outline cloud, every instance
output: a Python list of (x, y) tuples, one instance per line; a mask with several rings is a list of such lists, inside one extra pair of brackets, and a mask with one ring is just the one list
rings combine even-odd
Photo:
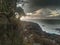
[(60, 4), (60, 0), (32, 0), (32, 4), (38, 6), (59, 6)]
[[(48, 8), (42, 8), (40, 9), (33, 12), (27, 13), (25, 13), (29, 16), (28, 17), (30, 16), (32, 20), (34, 18), (34, 19), (37, 18), (39, 19), (44, 18), (45, 20), (45, 18), (49, 19), (53, 18), (51, 19), (60, 19), (60, 10), (59, 9), (53, 10), (52, 10)], [(32, 18), (32, 17), (33, 17), (33, 18)]]

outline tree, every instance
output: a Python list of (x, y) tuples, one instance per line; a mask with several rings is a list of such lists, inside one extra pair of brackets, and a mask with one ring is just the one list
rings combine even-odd
[[(22, 38), (20, 36), (20, 29), (22, 30), (20, 21), (19, 20), (15, 18), (16, 4), (17, 0), (0, 0), (0, 45), (23, 45), (21, 44), (22, 42)], [(21, 28), (19, 28), (19, 27), (20, 27)]]

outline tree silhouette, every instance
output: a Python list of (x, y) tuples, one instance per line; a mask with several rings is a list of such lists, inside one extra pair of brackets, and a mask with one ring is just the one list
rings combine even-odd
[(21, 36), (22, 33), (20, 33), (22, 29), (21, 23), (20, 20), (19, 20), (15, 18), (16, 4), (17, 0), (0, 0), (0, 45), (22, 45), (22, 40), (23, 42), (22, 38), (22, 34)]

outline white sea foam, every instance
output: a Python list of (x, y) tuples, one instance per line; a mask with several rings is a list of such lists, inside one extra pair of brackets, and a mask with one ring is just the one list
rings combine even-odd
[[(24, 16), (19, 19), (22, 21), (24, 21), (36, 23), (41, 27), (43, 31), (48, 32), (46, 33), (56, 34), (60, 35), (60, 30), (57, 30), (55, 29), (58, 28), (60, 29), (60, 20), (56, 19), (58, 20), (53, 19), (53, 20), (51, 18), (49, 22), (45, 22), (48, 21), (48, 19), (42, 19), (34, 18), (26, 16)], [(53, 21), (52, 23), (51, 21), (52, 21)], [(51, 23), (50, 25), (50, 21)], [(47, 21), (45, 21), (45, 20), (46, 20)]]

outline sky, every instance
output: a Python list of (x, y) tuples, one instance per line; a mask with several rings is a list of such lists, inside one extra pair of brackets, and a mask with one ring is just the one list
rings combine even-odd
[(60, 0), (33, 0), (31, 1), (32, 3), (33, 4), (37, 6), (56, 6), (60, 5)]
[[(41, 8), (50, 7), (51, 8), (60, 7), (60, 0), (22, 0), (29, 3), (24, 3), (23, 9), (24, 7), (25, 13), (27, 11), (28, 12), (32, 12), (37, 10)], [(22, 1), (22, 3), (23, 3), (23, 2)]]
[(60, 0), (19, 0), (21, 1), (18, 0), (18, 2), (19, 2), (21, 3), (16, 6), (19, 6), (24, 10), (25, 14), (32, 15), (41, 15), (45, 17), (58, 17), (56, 18), (60, 17)]

